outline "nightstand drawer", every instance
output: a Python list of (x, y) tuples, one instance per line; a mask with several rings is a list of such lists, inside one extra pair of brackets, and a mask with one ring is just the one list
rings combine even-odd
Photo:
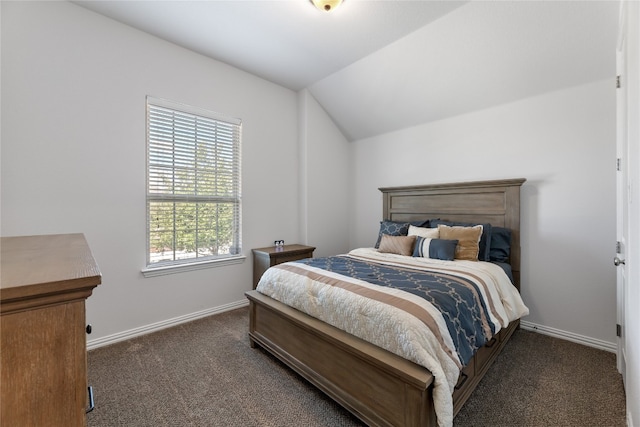
[(287, 255), (277, 258), (277, 263), (271, 265), (281, 264), (286, 262), (293, 261), (294, 261), (307, 258), (309, 258), (313, 255), (310, 253), (299, 253), (301, 254)]

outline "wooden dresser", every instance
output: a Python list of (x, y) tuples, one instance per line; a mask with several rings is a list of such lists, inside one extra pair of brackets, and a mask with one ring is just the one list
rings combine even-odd
[(275, 246), (253, 249), (253, 288), (254, 290), (263, 274), (269, 267), (286, 262), (298, 260), (312, 257), (315, 247), (296, 244), (293, 245)]
[(70, 427), (86, 425), (86, 411), (90, 400), (87, 382), (85, 301), (101, 281), (101, 275), (83, 234), (66, 234), (41, 236), (1, 237), (0, 247), (0, 426), (59, 426)]

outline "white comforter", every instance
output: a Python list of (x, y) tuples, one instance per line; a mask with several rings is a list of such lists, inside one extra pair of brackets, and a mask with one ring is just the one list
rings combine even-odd
[[(439, 426), (444, 427), (453, 425), (453, 407), (452, 394), (462, 366), (455, 349), (442, 314), (431, 304), (422, 298), (404, 291), (371, 284), (366, 282), (298, 263), (286, 263), (267, 270), (256, 287), (259, 292), (427, 368), (434, 376), (434, 403)], [(456, 276), (468, 278), (477, 283), (487, 307), (491, 306), (490, 315), (491, 321), (499, 328), (508, 326), (509, 322), (528, 314), (528, 310), (516, 289), (500, 267), (489, 262), (455, 261), (444, 261), (381, 253), (372, 248), (362, 248), (350, 251), (349, 256), (368, 261), (373, 261), (391, 265), (436, 268)], [(409, 311), (399, 307), (412, 306)]]

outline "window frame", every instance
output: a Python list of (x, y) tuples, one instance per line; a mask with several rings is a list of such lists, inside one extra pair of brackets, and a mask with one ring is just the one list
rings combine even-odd
[[(145, 191), (146, 215), (146, 266), (142, 270), (143, 275), (147, 277), (240, 263), (247, 257), (243, 254), (242, 239), (242, 203), (241, 180), (241, 146), (242, 120), (203, 109), (164, 99), (147, 96), (145, 120), (146, 132), (145, 140), (146, 148), (146, 187)], [(156, 181), (152, 179), (152, 171), (160, 168), (157, 162), (152, 165), (152, 145), (152, 132), (152, 127), (159, 126), (155, 121), (152, 125), (152, 110), (156, 115), (164, 110), (179, 116), (191, 118), (195, 120), (202, 119), (206, 122), (229, 128), (233, 131), (228, 139), (215, 137), (213, 145), (217, 148), (220, 142), (232, 153), (231, 168), (232, 172), (227, 175), (231, 177), (232, 189), (231, 194), (202, 194), (198, 192), (198, 178), (193, 178), (193, 193), (180, 193), (175, 185), (165, 193), (160, 190)], [(232, 226), (232, 237), (237, 253), (198, 256), (199, 248), (196, 240), (195, 256), (177, 260), (175, 241), (177, 235), (176, 221), (173, 222), (173, 259), (151, 262), (152, 235), (151, 204), (165, 201), (174, 204), (203, 202), (214, 204), (231, 202), (233, 215)], [(200, 145), (211, 147), (211, 141), (204, 142), (199, 139), (199, 127), (195, 125), (188, 130), (194, 133), (193, 146), (188, 152), (196, 158)], [(172, 154), (185, 146), (175, 139), (170, 142)], [(179, 167), (174, 165), (169, 168), (174, 176)], [(217, 178), (221, 177), (219, 166), (215, 166)], [(172, 122), (171, 131), (175, 131), (176, 123)], [(194, 159), (193, 169), (197, 170), (197, 163)], [(154, 150), (153, 154), (157, 156), (158, 152)]]

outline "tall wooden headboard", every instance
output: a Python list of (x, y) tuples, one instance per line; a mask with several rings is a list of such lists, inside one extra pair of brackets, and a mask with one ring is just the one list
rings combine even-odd
[(494, 226), (509, 228), (512, 234), (510, 262), (516, 287), (520, 290), (520, 188), (526, 180), (525, 178), (514, 179), (412, 186), (379, 188), (383, 195), (383, 219), (397, 221), (411, 221), (437, 218), (445, 220), (465, 222), (488, 223)]

